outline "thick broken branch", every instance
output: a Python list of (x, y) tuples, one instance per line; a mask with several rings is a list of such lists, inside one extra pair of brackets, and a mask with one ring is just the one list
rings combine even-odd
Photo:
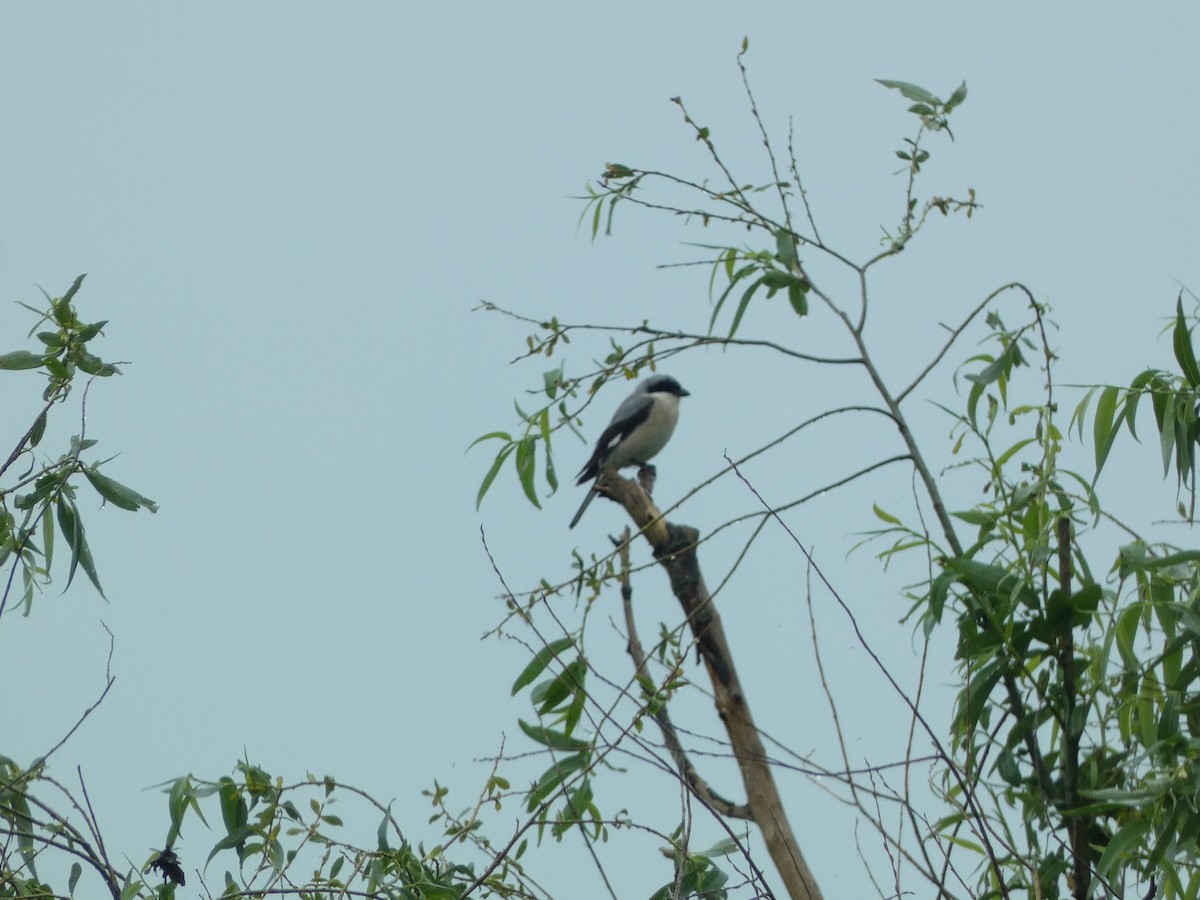
[(767, 753), (752, 718), (747, 698), (740, 684), (721, 621), (701, 574), (696, 551), (700, 532), (691, 527), (669, 525), (640, 486), (609, 469), (602, 472), (596, 488), (623, 505), (669, 575), (672, 591), (680, 602), (712, 684), (716, 707), (725, 727), (743, 779), (752, 820), (759, 826), (769, 853), (792, 900), (824, 900), (792, 832), (770, 768)]

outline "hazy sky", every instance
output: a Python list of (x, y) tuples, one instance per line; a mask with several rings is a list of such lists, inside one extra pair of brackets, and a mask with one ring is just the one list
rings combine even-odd
[[(40, 598), (32, 618), (2, 620), (4, 752), (27, 762), (56, 742), (101, 689), (109, 626), (116, 636), (114, 692), (53, 763), (62, 774), (81, 761), (110, 844), (139, 863), (166, 831), (165, 801), (147, 787), (188, 771), (217, 778), (243, 755), (288, 778), (328, 772), (395, 802), (398, 819), (431, 844), (420, 789), (438, 778), (467, 806), (500, 742), (530, 750), (514, 724), (528, 704), (505, 699), (527, 653), (513, 642), (477, 640), (502, 617), (498, 583), (479, 540), (480, 525), (510, 586), (569, 576), (570, 548), (602, 552), (620, 511), (598, 502), (575, 533), (565, 529), (580, 494), (568, 488), (533, 511), (506, 473), (478, 513), (473, 503), (488, 451), (463, 452), (478, 434), (515, 426), (512, 401), (541, 383), (542, 362), (516, 366), (526, 329), (472, 309), (485, 300), (536, 317), (705, 329), (707, 270), (654, 268), (704, 255), (683, 243), (743, 239), (624, 209), (614, 238), (591, 243), (576, 199), (609, 161), (710, 179), (713, 170), (668, 98), (681, 95), (746, 182), (768, 178), (734, 60), (744, 35), (760, 110), (780, 142), (793, 116), (797, 153), (825, 238), (858, 260), (872, 254), (903, 202), (894, 152), (911, 129), (902, 100), (872, 79), (906, 79), (945, 95), (965, 79), (971, 95), (955, 117), (955, 142), (934, 140), (925, 195), (976, 192), (983, 209), (972, 219), (939, 220), (874, 283), (881, 349), (893, 378), (909, 377), (949, 323), (996, 286), (1019, 279), (1055, 308), (1063, 382), (1122, 381), (1170, 356), (1158, 333), (1181, 284), (1198, 287), (1200, 14), (1192, 4), (957, 4), (617, 3), (597, 5), (459, 3), (5, 4), (0, 28), (0, 352), (20, 348), (32, 319), (12, 302), (60, 293), (83, 271), (82, 314), (111, 320), (101, 352), (131, 364), (89, 394), (88, 429), (114, 475), (161, 503), (157, 516), (83, 506), (108, 605), (85, 584)], [(677, 437), (660, 460), (659, 500), (671, 502), (724, 463), (864, 385), (845, 373), (799, 368), (749, 352), (686, 354), (669, 368), (691, 391)], [(776, 536), (757, 545), (719, 601), (761, 725), (825, 764), (836, 764), (824, 700), (814, 688), (802, 558)], [(806, 508), (791, 519), (899, 670), (911, 670), (915, 644), (894, 579), (881, 578), (869, 554), (844, 559), (855, 533), (874, 527), (869, 504), (902, 505), (912, 492), (905, 475)], [(802, 776), (784, 778), (799, 838), (828, 897), (868, 895), (848, 813)], [(857, 759), (884, 762), (879, 734), (905, 721), (826, 597), (817, 598)], [(835, 479), (883, 437), (831, 427), (775, 454), (752, 472), (782, 502)], [(828, 320), (797, 321), (778, 300), (755, 309), (747, 328), (811, 351), (830, 350)], [(755, 503), (724, 482), (688, 503), (676, 517), (705, 531)], [(667, 874), (650, 841), (615, 874), (623, 896), (646, 896)], [(28, 372), (0, 378), (6, 436), (22, 430), (40, 388)], [(667, 787), (663, 810), (629, 795), (637, 776), (608, 783), (604, 810), (635, 809), (669, 832), (678, 796)], [(646, 631), (678, 614), (655, 571), (642, 576)], [(601, 336), (567, 347), (567, 374), (585, 374), (607, 349)], [(710, 584), (724, 576), (747, 534), (731, 534), (704, 559)], [(598, 398), (586, 430), (595, 434), (626, 390), (620, 385)], [(564, 441), (557, 452), (562, 475), (582, 465), (587, 448)], [(183, 832), (198, 864), (213, 839), (193, 822)], [(951, 364), (929, 383), (930, 395), (951, 403)], [(924, 407), (939, 454), (950, 424)], [(740, 796), (731, 768), (722, 768), (718, 789)], [(718, 726), (702, 703), (689, 727)], [(625, 674), (617, 634), (606, 652)], [(1152, 458), (1145, 488), (1160, 492)]]

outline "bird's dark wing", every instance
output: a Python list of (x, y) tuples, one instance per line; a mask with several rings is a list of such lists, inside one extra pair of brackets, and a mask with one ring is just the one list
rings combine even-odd
[(612, 450), (615, 447), (648, 418), (655, 400), (646, 394), (635, 394), (624, 401), (618, 409), (613, 419), (598, 439), (592, 455), (578, 476), (577, 485), (581, 485), (598, 476), (601, 467)]
[(185, 885), (185, 875), (182, 867), (179, 863), (177, 854), (169, 846), (150, 863), (150, 868), (159, 872), (163, 876), (164, 881), (168, 880), (178, 885)]

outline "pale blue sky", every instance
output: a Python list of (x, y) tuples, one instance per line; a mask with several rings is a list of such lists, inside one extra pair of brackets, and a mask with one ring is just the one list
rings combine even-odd
[[(939, 221), (875, 283), (879, 333), (896, 336), (892, 370), (902, 379), (948, 323), (995, 286), (1017, 278), (1050, 303), (1062, 330), (1060, 381), (1123, 380), (1170, 355), (1157, 333), (1181, 282), (1196, 288), (1200, 187), (1197, 171), (1200, 13), (1191, 4), (957, 4), (617, 3), (599, 5), (354, 3), (6, 4), (0, 22), (0, 352), (18, 348), (30, 320), (12, 301), (60, 293), (83, 271), (82, 313), (111, 320), (102, 352), (133, 363), (89, 396), (89, 432), (115, 460), (109, 471), (162, 504), (158, 516), (89, 509), (85, 519), (111, 605), (82, 584), (0, 629), (7, 682), (0, 722), (37, 699), (38, 719), (0, 750), (29, 760), (53, 744), (100, 689), (107, 647), (101, 620), (117, 634), (114, 693), (54, 763), (65, 773), (80, 761), (113, 844), (138, 862), (166, 831), (165, 803), (145, 787), (186, 771), (216, 778), (242, 754), (287, 777), (328, 772), (389, 799), (418, 839), (428, 811), (416, 793), (438, 777), (467, 805), (505, 731), (513, 750), (524, 702), (504, 702), (525, 653), (513, 643), (477, 641), (503, 611), (478, 534), (481, 525), (511, 586), (567, 575), (571, 546), (600, 551), (620, 516), (599, 502), (576, 533), (564, 528), (580, 497), (570, 488), (534, 512), (506, 476), (477, 513), (473, 501), (487, 453), (462, 451), (479, 433), (513, 426), (512, 399), (541, 382), (538, 364), (513, 367), (525, 330), (471, 309), (484, 299), (533, 316), (704, 329), (707, 272), (654, 267), (697, 257), (683, 242), (717, 237), (626, 209), (614, 238), (593, 244), (576, 224), (583, 185), (612, 161), (706, 178), (712, 173), (668, 98), (681, 94), (746, 181), (766, 178), (734, 60), (744, 34), (761, 111), (780, 139), (794, 115), (799, 159), (826, 239), (860, 259), (878, 249), (879, 225), (896, 220), (903, 189), (893, 152), (910, 129), (902, 101), (872, 79), (901, 78), (945, 94), (966, 79), (971, 95), (955, 117), (956, 143), (935, 141), (926, 194), (976, 191), (983, 208), (973, 220)], [(843, 391), (831, 376), (740, 353), (687, 355), (670, 369), (691, 391), (677, 438), (661, 459), (659, 498), (672, 503), (688, 487)], [(801, 560), (779, 540), (758, 546), (721, 603), (761, 725), (832, 765), (824, 701), (813, 691)], [(846, 534), (872, 527), (870, 502), (904, 502), (908, 484), (880, 479), (793, 519), (836, 576), (868, 568), (872, 582), (839, 581), (897, 668), (911, 667), (911, 632), (867, 555), (845, 562)], [(866, 896), (848, 816), (809, 781), (786, 779), (800, 839), (828, 896)], [(874, 439), (833, 429), (780, 453), (752, 473), (790, 498), (833, 478)], [(882, 762), (878, 734), (904, 719), (880, 683), (851, 680), (864, 664), (825, 597), (829, 647), (845, 657), (842, 686), (861, 755)], [(776, 303), (747, 324), (808, 349), (827, 349), (828, 322), (798, 322)], [(753, 503), (731, 482), (696, 498), (678, 516), (705, 531)], [(666, 872), (644, 841), (617, 877), (625, 896), (645, 896)], [(32, 375), (0, 378), (10, 435), (33, 404)], [(646, 630), (675, 613), (661, 583), (646, 574)], [(734, 535), (704, 560), (714, 585), (740, 548)], [(582, 375), (605, 345), (576, 341), (566, 371)], [(562, 474), (583, 463), (585, 447), (560, 445)], [(614, 779), (605, 810), (637, 807)], [(621, 388), (598, 399), (593, 431), (621, 398)], [(676, 795), (668, 787), (660, 826), (670, 831)], [(768, 379), (774, 403), (744, 402)], [(194, 848), (209, 840), (193, 823), (184, 833)], [(930, 394), (949, 398), (948, 367)], [(702, 704), (692, 726), (716, 727)], [(722, 790), (741, 793), (726, 768)], [(930, 414), (934, 439), (949, 426)]]

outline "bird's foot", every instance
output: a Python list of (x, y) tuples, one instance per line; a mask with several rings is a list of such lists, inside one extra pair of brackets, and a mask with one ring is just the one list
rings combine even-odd
[(638, 471), (637, 475), (639, 484), (647, 496), (652, 496), (654, 486), (656, 479), (656, 468), (652, 465), (645, 463), (638, 463)]

